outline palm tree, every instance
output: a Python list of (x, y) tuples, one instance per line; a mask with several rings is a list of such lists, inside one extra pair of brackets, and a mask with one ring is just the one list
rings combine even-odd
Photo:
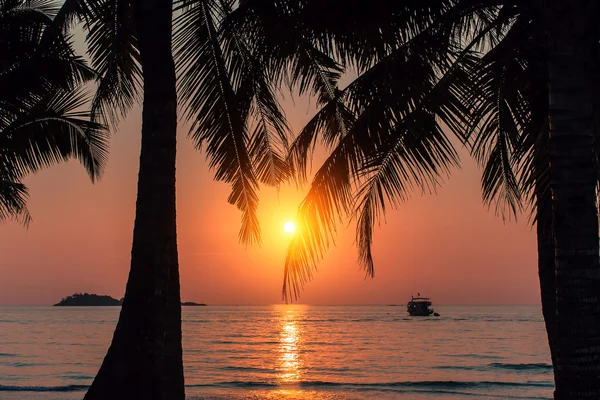
[[(430, 27), (422, 32), (442, 32), (440, 43), (457, 46), (455, 59), (469, 76), (466, 80), (457, 73), (455, 67), (437, 68), (434, 75), (438, 80), (436, 96), (450, 96), (431, 103), (420, 103), (425, 110), (430, 110), (462, 138), (468, 141), (470, 128), (475, 127), (483, 131), (475, 150), (487, 166), (484, 175), (484, 199), (490, 201), (499, 198), (515, 211), (519, 208), (524, 184), (537, 205), (539, 264), (543, 307), (553, 358), (559, 353), (554, 276), (554, 247), (551, 232), (553, 218), (548, 181), (555, 174), (550, 169), (546, 123), (548, 115), (548, 99), (544, 48), (542, 10), (536, 2), (461, 1), (449, 5), (439, 13), (430, 10)], [(427, 87), (410, 82), (417, 95), (395, 88), (392, 98), (382, 97), (381, 85), (392, 81), (401, 82), (401, 75), (415, 70), (426, 71), (427, 66), (397, 64), (395, 69), (386, 66), (393, 53), (418, 41), (423, 34), (399, 33), (390, 20), (365, 21), (359, 30), (347, 19), (343, 22), (357, 32), (332, 32), (334, 39), (322, 46), (343, 57), (349, 53), (354, 66), (364, 63), (371, 67), (336, 98), (325, 105), (293, 144), (291, 155), (303, 178), (309, 147), (317, 134), (321, 134), (326, 145), (336, 144), (324, 166), (316, 173), (308, 195), (300, 207), (298, 218), (302, 227), (288, 249), (283, 293), (297, 296), (300, 287), (310, 278), (318, 260), (334, 236), (337, 216), (356, 216), (358, 224), (357, 239), (361, 261), (369, 276), (374, 274), (370, 250), (373, 221), (384, 211), (386, 198), (394, 205), (403, 197), (411, 183), (422, 189), (427, 187), (450, 158), (443, 159), (445, 147), (433, 145), (429, 142), (409, 141), (405, 131), (392, 131), (387, 123), (409, 125), (415, 113), (402, 114), (395, 121), (393, 112), (385, 115), (383, 121), (374, 113), (383, 109), (377, 101), (387, 102), (396, 111), (409, 101), (418, 111), (420, 99), (427, 98)], [(483, 64), (491, 69), (487, 74), (474, 73), (482, 66), (469, 67), (467, 62), (470, 51), (483, 42), (489, 51)], [(492, 95), (488, 99), (502, 98), (502, 102), (479, 101), (473, 111), (473, 93), (481, 93), (473, 83), (482, 84), (482, 79), (492, 76), (497, 81), (485, 82)], [(451, 47), (434, 47), (431, 39), (421, 42), (423, 56), (439, 55), (427, 65), (433, 65), (446, 54), (452, 54)], [(404, 15), (397, 8), (391, 12), (380, 5), (369, 3), (375, 14), (396, 17)], [(512, 171), (519, 163), (531, 167), (519, 180)], [(354, 11), (346, 5), (349, 17), (370, 15), (358, 6)], [(379, 136), (383, 130), (395, 146), (384, 147)], [(353, 91), (360, 81), (370, 82), (363, 92)], [(443, 32), (458, 32), (453, 43), (447, 41)], [(306, 15), (329, 15), (306, 6)], [(519, 78), (527, 90), (500, 91), (516, 87)], [(362, 118), (366, 121), (355, 134), (351, 127)], [(554, 363), (557, 376), (565, 373), (560, 361)], [(507, 68), (511, 68), (515, 81), (506, 82)], [(589, 240), (597, 240), (597, 230), (589, 228)], [(321, 8), (334, 7), (335, 1), (318, 3)], [(396, 43), (385, 43), (387, 37), (401, 36)], [(580, 377), (587, 390), (593, 386), (593, 382)], [(398, 105), (398, 92), (405, 96)], [(469, 114), (475, 113), (475, 117), (465, 115), (465, 104)], [(371, 37), (363, 31), (373, 28)], [(358, 137), (369, 143), (366, 149)], [(412, 134), (421, 140), (428, 136)], [(466, 33), (469, 41), (459, 40)], [(346, 42), (354, 41), (354, 49)], [(557, 382), (557, 398), (561, 394)], [(418, 6), (411, 10), (418, 15)], [(493, 135), (497, 140), (486, 142)], [(418, 127), (431, 126), (421, 123)], [(588, 325), (587, 332), (594, 332)]]
[(114, 124), (127, 113), (140, 96), (143, 81), (142, 143), (131, 267), (122, 309), (112, 343), (98, 373), (85, 399), (131, 398), (180, 399), (184, 397), (181, 338), (181, 315), (176, 233), (175, 170), (177, 93), (182, 100), (184, 113), (192, 125), (190, 136), (199, 150), (204, 145), (216, 178), (233, 185), (229, 201), (242, 211), (241, 241), (248, 244), (260, 242), (260, 232), (256, 212), (258, 200), (256, 192), (259, 183), (276, 185), (290, 173), (284, 158), (287, 149), (289, 128), (275, 95), (276, 83), (282, 81), (286, 67), (314, 71), (316, 75), (302, 79), (304, 89), (319, 83), (321, 63), (317, 60), (289, 57), (266, 67), (258, 55), (259, 48), (234, 29), (227, 28), (222, 22), (233, 10), (235, 2), (227, 0), (198, 0), (180, 1), (175, 4), (175, 27), (172, 26), (173, 4), (168, 0), (67, 0), (58, 15), (55, 27), (65, 30), (76, 20), (83, 20), (92, 66), (99, 72), (98, 87), (92, 105), (92, 114)]
[[(95, 379), (84, 399), (128, 399), (132, 398), (181, 399), (185, 398), (184, 389), (181, 338), (181, 308), (176, 229), (175, 184), (177, 105), (175, 67), (171, 51), (172, 0), (136, 0), (132, 2), (106, 2), (97, 4), (104, 18), (116, 20), (122, 23), (113, 34), (120, 35), (119, 28), (129, 29), (132, 37), (130, 43), (138, 52), (108, 55), (111, 60), (125, 56), (134, 66), (129, 71), (137, 74), (121, 77), (128, 80), (140, 77), (143, 83), (142, 137), (131, 266), (120, 316), (109, 350)], [(90, 27), (90, 48), (93, 54), (96, 42), (98, 51), (107, 51), (101, 40), (107, 33), (93, 30), (99, 23)], [(141, 72), (136, 68), (139, 61)], [(131, 82), (129, 88), (137, 87)], [(103, 78), (112, 77), (107, 73)]]
[(465, 134), (473, 155), (484, 168), (482, 179), (483, 201), (490, 206), (495, 203), (495, 212), (504, 218), (515, 217), (524, 210), (527, 203), (533, 209), (538, 241), (538, 272), (540, 280), (541, 302), (552, 357), (554, 361), (556, 333), (556, 305), (554, 263), (554, 245), (552, 235), (552, 210), (550, 200), (548, 138), (548, 55), (541, 11), (534, 2), (527, 2), (511, 8), (511, 12), (499, 12), (494, 24), (499, 30), (504, 26), (510, 28), (497, 44), (481, 58), (475, 71), (469, 102), (472, 106), (471, 118)]
[[(518, 19), (501, 43), (483, 57), (473, 92), (486, 87), (487, 92), (480, 93), (481, 102), (479, 110), (494, 110), (495, 117), (487, 120), (499, 121), (497, 125), (485, 124), (476, 137), (475, 153), (487, 164), (483, 180), (485, 201), (497, 200), (509, 206), (511, 213), (520, 208), (520, 196), (530, 197), (536, 213), (538, 240), (538, 263), (543, 311), (555, 373), (556, 398), (573, 398), (585, 393), (597, 398), (599, 389), (592, 373), (587, 377), (579, 371), (587, 361), (579, 359), (579, 365), (572, 361), (583, 352), (593, 353), (584, 341), (575, 339), (575, 335), (594, 341), (596, 318), (588, 308), (592, 304), (582, 296), (576, 302), (572, 293), (574, 284), (592, 285), (591, 281), (586, 284), (577, 270), (585, 266), (579, 257), (573, 257), (569, 267), (555, 256), (555, 239), (557, 247), (559, 240), (554, 231), (562, 227), (555, 223), (555, 215), (562, 212), (556, 205), (555, 183), (551, 183), (562, 163), (557, 164), (556, 150), (550, 150), (558, 141), (550, 142), (548, 119), (558, 110), (550, 108), (548, 87), (549, 77), (549, 61), (556, 62), (557, 58), (549, 56), (546, 33), (544, 27), (544, 11), (537, 2), (528, 2), (518, 6)], [(588, 215), (573, 225), (562, 235), (589, 235), (587, 243), (595, 246), (587, 249), (588, 255), (597, 251), (597, 214), (592, 185), (588, 182), (588, 196), (592, 197), (592, 204), (587, 204)], [(592, 140), (588, 139), (587, 176), (596, 176), (597, 153), (594, 149), (599, 131), (591, 129), (592, 119), (591, 114), (586, 117)], [(598, 65), (598, 42), (590, 39), (586, 52), (594, 56), (584, 62), (589, 65)], [(589, 88), (593, 86), (592, 73), (574, 73), (583, 80), (578, 84)], [(580, 88), (568, 90), (588, 98), (588, 111), (594, 107), (589, 90)], [(571, 292), (570, 302), (560, 310), (560, 297)], [(584, 314), (589, 326), (575, 325), (571, 318), (580, 318)], [(474, 121), (476, 126), (487, 116), (485, 112), (477, 112)], [(571, 239), (571, 255), (578, 252), (576, 242)], [(567, 202), (581, 210), (586, 208), (571, 199)], [(559, 143), (560, 154), (565, 155), (566, 143)], [(587, 31), (588, 38), (598, 38), (598, 32)], [(580, 68), (574, 63), (569, 65), (570, 73)], [(577, 278), (563, 279), (564, 274), (577, 274)], [(554, 15), (570, 15), (568, 8)], [(599, 266), (590, 265), (589, 275)], [(493, 150), (484, 150), (490, 143), (494, 144)], [(589, 225), (578, 225), (586, 217)], [(578, 326), (578, 330), (564, 330), (568, 327)], [(580, 343), (580, 349), (573, 348), (572, 343)], [(577, 174), (580, 180), (584, 175), (580, 169)], [(559, 191), (565, 189), (558, 183)], [(587, 10), (592, 16), (594, 10)], [(565, 176), (563, 171), (557, 176)], [(587, 363), (594, 364), (589, 358)], [(589, 256), (595, 260), (599, 257)]]
[(600, 273), (600, 254), (598, 236), (597, 182), (593, 110), (592, 75), (596, 73), (594, 63), (598, 49), (598, 31), (596, 18), (599, 14), (600, 8), (596, 1), (579, 1), (566, 4), (553, 0), (548, 0), (544, 15), (550, 44), (549, 75), (550, 167), (554, 224), (556, 287), (557, 337), (555, 376), (556, 388), (555, 398), (562, 399), (600, 398), (600, 382), (598, 375), (600, 361), (600, 299), (598, 295), (598, 277)]
[(84, 84), (94, 78), (95, 74), (80, 57), (75, 55), (71, 38), (58, 32), (52, 32), (53, 19), (59, 7), (54, 2), (42, 1), (0, 0), (0, 112), (0, 222), (13, 218), (27, 225), (31, 218), (26, 205), (28, 191), (22, 180), (28, 174), (71, 158), (77, 158), (87, 170), (92, 181), (100, 177), (106, 160), (108, 145), (107, 133), (102, 125), (90, 121), (90, 113), (78, 110), (87, 102)]

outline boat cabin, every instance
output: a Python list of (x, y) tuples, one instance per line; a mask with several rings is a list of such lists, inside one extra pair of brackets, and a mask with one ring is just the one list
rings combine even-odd
[(407, 303), (407, 310), (410, 316), (428, 316), (434, 313), (431, 307), (432, 304), (429, 298), (423, 297), (411, 297), (411, 301)]

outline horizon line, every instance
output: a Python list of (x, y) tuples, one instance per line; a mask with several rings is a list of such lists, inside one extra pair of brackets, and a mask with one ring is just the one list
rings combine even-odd
[[(212, 303), (214, 304), (204, 303), (208, 306), (238, 307), (241, 306), (260, 307), (277, 305), (290, 306), (298, 305), (309, 306), (331, 306), (385, 306), (389, 307), (398, 306), (405, 306), (407, 303), (333, 303), (329, 304), (321, 303), (285, 303), (280, 303)], [(541, 306), (541, 303), (436, 303), (436, 306), (518, 306)], [(54, 307), (54, 304), (0, 304), (0, 307), (46, 307), (44, 306)], [(69, 306), (72, 307), (120, 307), (118, 306)]]

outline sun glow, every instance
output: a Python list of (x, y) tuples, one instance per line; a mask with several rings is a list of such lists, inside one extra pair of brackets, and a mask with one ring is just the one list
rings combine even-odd
[(283, 228), (286, 233), (294, 233), (296, 230), (296, 226), (293, 222), (289, 221), (284, 224)]

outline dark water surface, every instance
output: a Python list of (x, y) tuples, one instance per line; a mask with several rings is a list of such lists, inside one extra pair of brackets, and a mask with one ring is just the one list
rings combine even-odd
[[(490, 398), (551, 399), (553, 388), (552, 371), (540, 306), (435, 306), (441, 317), (408, 317), (404, 306), (339, 306), (273, 305), (269, 306), (216, 306), (183, 308), (184, 362), (187, 397), (193, 399), (462, 399)], [(110, 342), (120, 307), (0, 307), (0, 399), (53, 399), (81, 399), (99, 367)]]

